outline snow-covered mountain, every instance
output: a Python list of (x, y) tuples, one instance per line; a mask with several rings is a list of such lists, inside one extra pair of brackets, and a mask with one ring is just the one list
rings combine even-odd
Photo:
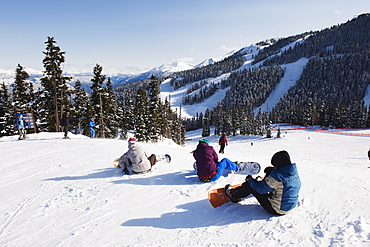
[[(171, 73), (179, 71), (188, 70), (194, 68), (194, 65), (190, 63), (185, 60), (179, 61), (174, 61), (167, 64), (163, 64), (158, 67), (154, 68), (142, 73), (138, 74), (129, 74), (121, 73), (105, 74), (105, 75), (111, 79), (113, 87), (147, 79), (148, 79), (153, 75), (157, 77), (161, 77), (169, 75)], [(78, 79), (80, 81), (82, 86), (86, 92), (90, 93), (91, 91), (90, 87), (92, 83), (91, 80), (93, 77), (93, 72), (65, 72), (64, 75), (73, 77), (69, 83), (72, 87)], [(34, 83), (35, 90), (41, 86), (39, 80), (43, 76), (43, 72), (35, 70), (31, 68), (25, 68), (25, 70), (30, 76), (29, 81)], [(0, 81), (5, 83), (5, 85), (10, 86), (14, 83), (15, 75), (15, 71), (0, 69)]]

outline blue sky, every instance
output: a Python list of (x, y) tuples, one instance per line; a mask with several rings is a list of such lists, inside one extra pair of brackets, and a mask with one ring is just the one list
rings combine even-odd
[(370, 12), (370, 0), (266, 0), (262, 1), (234, 0), (99, 0), (0, 0), (0, 69), (15, 70), (18, 63), (25, 67), (42, 71), (45, 45), (48, 36), (54, 37), (59, 47), (66, 52), (66, 61), (63, 66), (65, 72), (80, 71), (92, 71), (96, 63), (102, 64), (104, 73), (119, 72), (135, 72), (156, 67), (177, 60), (183, 60), (196, 64), (208, 58), (221, 57), (232, 50), (244, 47), (265, 39), (284, 37), (312, 30), (319, 30), (348, 21), (359, 14)]

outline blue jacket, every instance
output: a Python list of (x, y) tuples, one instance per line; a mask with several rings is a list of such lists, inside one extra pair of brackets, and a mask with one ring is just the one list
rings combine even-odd
[(249, 183), (251, 187), (261, 194), (265, 194), (269, 193), (269, 200), (272, 206), (278, 214), (286, 214), (291, 210), (295, 208), (298, 202), (298, 195), (300, 190), (301, 184), (296, 164), (291, 164), (279, 168), (275, 168), (263, 181), (251, 180)]
[(17, 129), (25, 128), (24, 127), (24, 122), (22, 118), (20, 117), (18, 117), (16, 123)]
[(90, 128), (94, 127), (95, 123), (95, 121), (91, 120), (90, 122), (89, 120), (89, 124), (88, 127)]

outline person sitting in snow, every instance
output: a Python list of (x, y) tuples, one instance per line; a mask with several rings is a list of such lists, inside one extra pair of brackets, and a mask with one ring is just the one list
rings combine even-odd
[(193, 156), (196, 160), (195, 169), (197, 170), (197, 174), (201, 182), (216, 181), (223, 173), (225, 169), (233, 171), (238, 171), (238, 165), (226, 158), (222, 159), (219, 163), (218, 156), (216, 152), (213, 147), (209, 145), (210, 143), (205, 139), (201, 139), (203, 140), (199, 140), (196, 150), (193, 151)]
[(289, 155), (287, 151), (281, 151), (274, 154), (271, 160), (272, 167), (266, 167), (265, 170), (266, 175), (264, 179), (255, 179), (250, 175), (246, 176), (246, 181), (240, 187), (232, 188), (229, 184), (225, 186), (225, 195), (234, 203), (241, 201), (241, 198), (245, 197), (252, 193), (254, 196), (265, 210), (274, 215), (283, 215), (288, 213), (297, 206), (299, 193), (301, 185), (300, 177), (299, 177), (296, 164), (292, 164)]
[(131, 167), (133, 173), (137, 174), (149, 172), (151, 169), (153, 165), (155, 165), (156, 161), (156, 157), (153, 153), (152, 155), (148, 157), (146, 152), (143, 147), (138, 145), (135, 138), (129, 138), (128, 142), (128, 146), (129, 150), (120, 157), (118, 163), (118, 167), (123, 169), (123, 172), (127, 175), (131, 174), (130, 173), (127, 167)]

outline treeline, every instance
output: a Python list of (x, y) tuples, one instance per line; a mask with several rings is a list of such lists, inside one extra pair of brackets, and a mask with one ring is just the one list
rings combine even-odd
[[(370, 34), (369, 30), (370, 26), (370, 14), (363, 14), (344, 24), (339, 25), (314, 33), (310, 32), (305, 34), (283, 39), (270, 47), (264, 49), (259, 52), (254, 61), (256, 63), (265, 59), (266, 59), (263, 63), (264, 66), (279, 65), (286, 63), (292, 63), (303, 57), (309, 58), (314, 56), (325, 57), (335, 54), (364, 54), (369, 53), (370, 47)], [(305, 37), (308, 36), (303, 42), (298, 42), (293, 46), (283, 51), (281, 55), (277, 56), (271, 56), (272, 54), (280, 52), (283, 47), (290, 41)]]
[(348, 54), (341, 56), (340, 55), (323, 58), (311, 58), (308, 62), (296, 86), (290, 89), (286, 95), (278, 101), (277, 105), (273, 108), (272, 115), (273, 121), (282, 122), (288, 122), (305, 125), (320, 125), (327, 126), (332, 125), (336, 127), (369, 127), (369, 113), (362, 100), (370, 83), (370, 53), (366, 54)]
[(272, 67), (249, 69), (242, 70), (231, 73), (229, 77), (221, 82), (221, 88), (225, 88), (230, 87), (221, 103), (224, 107), (243, 106), (250, 110), (250, 111), (264, 103), (284, 75), (283, 69), (279, 66), (272, 66)]
[(130, 130), (135, 130), (136, 139), (143, 141), (157, 141), (163, 137), (171, 139), (176, 143), (181, 145), (184, 144), (185, 138), (185, 129), (182, 123), (181, 116), (181, 111), (178, 113), (173, 111), (170, 106), (169, 99), (165, 99), (164, 103), (160, 99), (160, 80), (153, 75), (151, 79), (134, 83), (127, 84), (116, 88), (115, 93), (117, 96), (117, 103), (122, 111), (123, 123), (121, 126), (123, 136)]
[(70, 129), (78, 133), (89, 134), (87, 125), (91, 117), (95, 118), (97, 132), (96, 136), (102, 138), (127, 138), (128, 131), (134, 131), (136, 138), (140, 141), (149, 141), (156, 142), (162, 138), (169, 138), (180, 144), (184, 143), (185, 131), (176, 113), (172, 112), (168, 103), (160, 100), (159, 80), (153, 76), (149, 82), (144, 85), (139, 85), (135, 93), (136, 100), (131, 102), (131, 96), (121, 98), (117, 101), (112, 85), (111, 80), (104, 75), (102, 66), (98, 64), (93, 68), (93, 75), (91, 87), (92, 91), (90, 96), (82, 89), (80, 81), (76, 81), (74, 89), (67, 84), (72, 78), (63, 75), (62, 66), (65, 60), (65, 53), (57, 45), (53, 37), (48, 37), (46, 43), (45, 57), (43, 61), (45, 70), (41, 82), (42, 88), (34, 91), (33, 84), (27, 81), (29, 75), (19, 63), (17, 67), (13, 89), (7, 88), (3, 82), (0, 91), (0, 136), (16, 134), (15, 123), (15, 113), (32, 112), (38, 131), (57, 132), (61, 131), (60, 121), (64, 115), (70, 115)]
[[(271, 137), (271, 128), (272, 122), (267, 113), (260, 111), (255, 115), (245, 106), (226, 107), (220, 104), (211, 110), (206, 110), (205, 114), (201, 113), (191, 118), (184, 119), (184, 125), (187, 131), (191, 130), (202, 129), (202, 136), (204, 137), (212, 134), (217, 135), (224, 133), (227, 135), (251, 135)], [(214, 133), (210, 133), (210, 126), (214, 126)]]
[(188, 84), (198, 81), (204, 80), (204, 79), (217, 77), (221, 75), (235, 70), (244, 64), (245, 60), (243, 58), (241, 54), (234, 53), (236, 54), (230, 56), (226, 58), (221, 61), (205, 66), (185, 71), (176, 72), (171, 75), (172, 78), (170, 84), (175, 90)]
[[(308, 126), (313, 125), (331, 126), (342, 128), (370, 127), (370, 113), (363, 100), (367, 89), (370, 84), (370, 27), (370, 14), (363, 14), (347, 23), (317, 32), (310, 32), (275, 41), (269, 41), (272, 45), (261, 50), (254, 60), (254, 64), (263, 61), (263, 67), (253, 70), (243, 70), (231, 73), (229, 77), (221, 82), (221, 88), (229, 88), (223, 100), (213, 109), (208, 110), (206, 116), (199, 114), (193, 118), (185, 120), (186, 129), (203, 128), (206, 135), (210, 125), (215, 127), (215, 132), (225, 132), (229, 134), (259, 134), (268, 132), (270, 122), (284, 122)], [(299, 80), (276, 105), (269, 114), (260, 112), (256, 115), (252, 113), (258, 106), (262, 104), (271, 93), (284, 75), (284, 72), (279, 65), (294, 62), (303, 57), (308, 57), (309, 61), (305, 67)], [(288, 46), (295, 42), (295, 46)]]

